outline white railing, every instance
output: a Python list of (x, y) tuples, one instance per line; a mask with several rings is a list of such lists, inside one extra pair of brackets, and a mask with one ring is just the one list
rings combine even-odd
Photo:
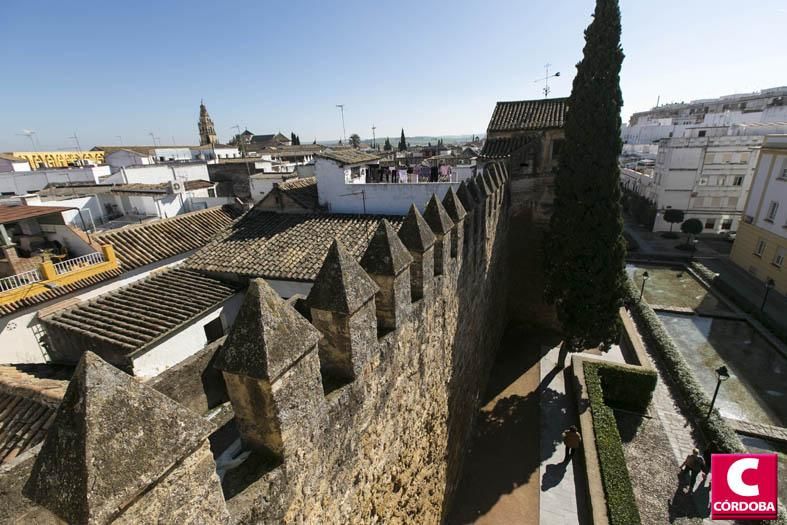
[(54, 264), (55, 271), (58, 275), (68, 273), (85, 267), (90, 266), (104, 262), (103, 254), (99, 252), (95, 252), (75, 258), (67, 260)]
[(37, 269), (28, 271), (8, 277), (0, 278), (0, 292), (8, 291), (41, 281), (42, 277)]

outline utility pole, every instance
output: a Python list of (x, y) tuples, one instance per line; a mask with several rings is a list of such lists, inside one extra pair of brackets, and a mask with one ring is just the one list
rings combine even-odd
[(115, 137), (118, 139), (118, 143), (119, 145), (123, 145), (123, 142), (122, 137), (123, 136), (119, 135)]
[(552, 65), (548, 62), (545, 66), (545, 76), (534, 81), (535, 83), (543, 81), (544, 83), (544, 88), (541, 89), (544, 94), (545, 98), (548, 98), (549, 94), (551, 90), (549, 86), (549, 79), (555, 77), (559, 77), (561, 72), (557, 72), (551, 75), (549, 73), (549, 69)]
[(373, 133), (373, 146), (372, 144), (373, 149), (376, 148), (376, 135), (375, 133), (376, 127), (374, 124), (371, 128)]
[(337, 104), (336, 107), (340, 108), (341, 114), (342, 125), (343, 133), (343, 140), (345, 144), (347, 140), (346, 135), (346, 133), (344, 115), (344, 104)]

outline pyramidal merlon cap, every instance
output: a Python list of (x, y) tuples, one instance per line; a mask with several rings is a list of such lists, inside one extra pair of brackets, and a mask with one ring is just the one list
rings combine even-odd
[(475, 207), (476, 203), (470, 191), (467, 181), (462, 181), (459, 186), (456, 193), (466, 211), (470, 211)]
[(307, 304), (312, 308), (346, 314), (351, 314), (355, 312), (375, 295), (379, 289), (377, 285), (353, 257), (334, 239), (329, 249), (326, 257), (307, 298)]
[(442, 204), (434, 193), (433, 193), (427, 204), (423, 217), (429, 225), (434, 233), (438, 235), (444, 235), (450, 231), (454, 224)]
[(450, 186), (442, 202), (442, 203), (445, 210), (454, 223), (458, 222), (464, 219), (467, 214), (465, 208), (457, 194)]
[(111, 521), (113, 514), (165, 474), (174, 464), (193, 452), (215, 430), (209, 422), (161, 393), (144, 385), (90, 352), (86, 352), (77, 366), (24, 489), (24, 495), (70, 523), (103, 523)]
[(374, 275), (396, 276), (413, 262), (413, 258), (402, 242), (391, 224), (386, 219), (382, 219), (371, 239), (364, 254), (361, 259), (360, 264), (369, 274)]
[(481, 193), (480, 189), (474, 178), (467, 179), (467, 187), (473, 199), (477, 203), (481, 203), (485, 197)]
[(262, 279), (255, 279), (250, 281), (244, 300), (232, 328), (219, 353), (215, 365), (220, 370), (244, 376), (274, 381), (296, 361), (317, 344), (320, 336), (319, 332), (290, 305), (286, 303), (272, 287)]
[(423, 253), (433, 246), (436, 240), (435, 236), (430, 227), (413, 203), (399, 230), (399, 236), (406, 248), (410, 251), (418, 253)]

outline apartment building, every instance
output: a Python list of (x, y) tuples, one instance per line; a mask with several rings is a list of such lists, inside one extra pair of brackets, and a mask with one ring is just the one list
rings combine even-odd
[(736, 264), (765, 283), (772, 281), (773, 287), (783, 294), (787, 294), (787, 269), (784, 264), (787, 257), (787, 135), (773, 135), (765, 137), (756, 167), (754, 179), (747, 200), (744, 213), (731, 254), (731, 260)]

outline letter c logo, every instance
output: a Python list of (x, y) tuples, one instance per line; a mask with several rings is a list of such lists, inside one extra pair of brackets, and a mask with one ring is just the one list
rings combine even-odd
[(747, 497), (759, 496), (759, 486), (755, 484), (751, 485), (744, 483), (742, 476), (745, 471), (750, 469), (757, 470), (759, 459), (750, 457), (737, 460), (730, 465), (727, 474), (727, 483), (729, 488), (735, 493), (740, 496)]

